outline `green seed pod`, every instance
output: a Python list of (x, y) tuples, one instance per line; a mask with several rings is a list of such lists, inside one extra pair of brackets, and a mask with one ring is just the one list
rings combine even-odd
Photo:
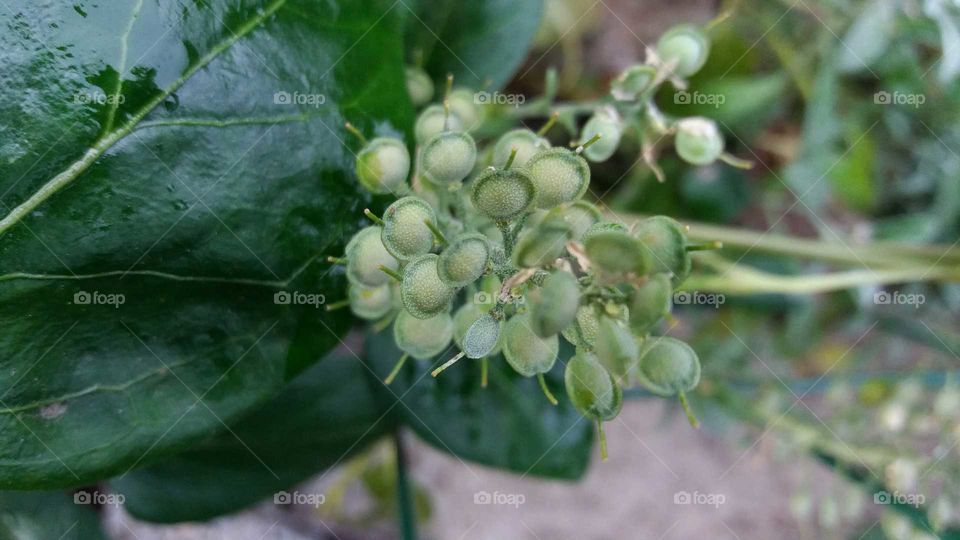
[(460, 132), (464, 131), (464, 126), (461, 118), (451, 111), (448, 118), (443, 106), (439, 105), (431, 105), (423, 110), (420, 114), (415, 124), (414, 130), (417, 143), (421, 145), (425, 144), (434, 136), (445, 131), (451, 131)]
[(394, 325), (394, 338), (397, 345), (402, 351), (417, 359), (429, 359), (443, 352), (449, 346), (453, 333), (453, 321), (448, 313), (440, 313), (430, 318), (418, 318), (402, 310), (398, 315)]
[(411, 100), (415, 107), (419, 107), (427, 103), (432, 99), (434, 91), (434, 85), (428, 74), (421, 68), (413, 66), (406, 66), (405, 73), (406, 87)]
[(484, 109), (478, 106), (475, 99), (475, 92), (466, 88), (457, 88), (452, 91), (449, 96), (449, 105), (451, 112), (456, 114), (462, 121), (466, 131), (471, 131), (480, 126), (484, 116)]
[(543, 219), (554, 219), (558, 217), (562, 218), (570, 227), (572, 239), (579, 239), (595, 224), (599, 222), (602, 217), (601, 212), (592, 204), (582, 200), (578, 200), (568, 205), (561, 205), (551, 210)]
[(512, 316), (504, 325), (502, 343), (504, 357), (514, 370), (522, 376), (529, 377), (548, 372), (556, 362), (559, 350), (559, 341), (556, 335), (545, 338), (536, 335), (531, 328), (529, 314), (523, 313)]
[(569, 225), (561, 219), (545, 220), (535, 227), (527, 230), (521, 235), (514, 250), (513, 261), (516, 266), (523, 268), (538, 268), (552, 264), (562, 253), (571, 235)]
[[(574, 322), (563, 330), (562, 334), (565, 339), (576, 347), (592, 350), (595, 346), (599, 332), (599, 326), (601, 314), (604, 310), (596, 304), (585, 304), (578, 308)], [(623, 307), (618, 312), (607, 312), (603, 316), (612, 316), (622, 323), (627, 323), (629, 310)]]
[(463, 352), (467, 358), (476, 359), (482, 358), (491, 355), (498, 345), (500, 341), (501, 327), (502, 323), (487, 312), (471, 324), (463, 339)]
[(579, 305), (580, 295), (579, 285), (576, 277), (571, 273), (564, 271), (556, 271), (545, 279), (541, 287), (528, 293), (530, 308), (530, 325), (535, 334), (541, 337), (548, 337), (559, 333), (569, 326), (575, 320)]
[(680, 77), (690, 77), (701, 69), (706, 62), (710, 49), (710, 42), (706, 35), (699, 29), (690, 25), (680, 25), (672, 28), (659, 38), (656, 48), (657, 54), (663, 62), (677, 61), (673, 72)]
[(621, 223), (606, 221), (602, 221), (596, 223), (587, 229), (587, 230), (582, 236), (581, 242), (585, 243), (594, 235), (605, 232), (614, 231), (626, 232), (627, 228)]
[(628, 303), (630, 314), (629, 324), (632, 330), (638, 334), (645, 334), (656, 324), (672, 310), (672, 284), (667, 274), (659, 273), (650, 277), (648, 281), (630, 292)]
[(639, 275), (645, 275), (652, 266), (648, 249), (640, 242), (626, 231), (608, 230), (592, 232), (584, 242), (584, 249), (593, 267), (605, 272), (613, 274), (620, 274), (631, 273)]
[(491, 256), (491, 248), (488, 240), (484, 235), (477, 233), (469, 233), (454, 238), (439, 256), (438, 269), (440, 277), (448, 284), (453, 287), (460, 287), (465, 286), (479, 279), (486, 269)]
[(611, 93), (616, 100), (621, 101), (635, 101), (642, 94), (651, 88), (652, 84), (656, 78), (656, 70), (653, 66), (645, 65), (633, 65), (624, 70), (611, 84)]
[(436, 185), (451, 185), (462, 181), (473, 169), (476, 159), (477, 152), (474, 140), (470, 135), (464, 132), (446, 131), (433, 136), (424, 146), (421, 155), (422, 174), (425, 179)]
[(533, 203), (536, 193), (533, 181), (529, 173), (519, 168), (512, 168), (506, 170), (489, 168), (473, 181), (473, 188), (471, 194), (471, 202), (480, 213), (489, 218), (496, 221), (508, 221), (519, 216), (529, 209)]
[(672, 282), (675, 287), (683, 282), (689, 274), (691, 269), (691, 260), (689, 254), (686, 250), (686, 236), (680, 224), (668, 216), (655, 216), (639, 222), (635, 231), (635, 235), (650, 251), (650, 258), (654, 272), (666, 272), (672, 274)]
[(618, 415), (622, 407), (622, 390), (613, 377), (600, 363), (595, 355), (586, 351), (580, 351), (567, 363), (565, 374), (565, 385), (568, 396), (576, 409), (584, 416), (591, 420), (604, 421), (611, 420)]
[[(456, 311), (453, 318), (454, 324), (454, 340), (458, 347), (462, 350), (464, 349), (464, 339), (468, 331), (474, 322), (489, 314), (489, 310), (493, 305), (492, 303), (488, 306), (468, 301)], [(502, 339), (502, 332), (498, 337), (497, 341), (494, 347), (488, 354), (488, 356), (494, 356), (500, 352)]]
[(544, 209), (550, 209), (563, 203), (573, 202), (583, 196), (588, 188), (590, 180), (590, 169), (586, 161), (576, 153), (564, 148), (554, 148), (540, 152), (533, 156), (527, 164), (536, 192), (536, 207)]
[(683, 160), (691, 164), (700, 166), (709, 165), (719, 158), (724, 150), (724, 141), (715, 122), (703, 117), (691, 117), (682, 119), (676, 123), (675, 147), (678, 154)]
[(656, 394), (663, 396), (668, 396), (689, 391), (698, 384), (700, 376), (700, 363), (696, 354), (690, 346), (679, 340), (668, 337), (660, 337), (647, 340), (641, 352), (637, 372), (638, 379), (647, 389)]
[(614, 108), (609, 106), (605, 106), (598, 109), (585, 124), (580, 135), (580, 141), (587, 141), (599, 134), (600, 139), (584, 149), (583, 154), (589, 160), (595, 162), (603, 162), (610, 158), (619, 146), (624, 127), (620, 116)]
[(410, 157), (406, 147), (401, 140), (390, 138), (380, 137), (369, 141), (359, 153), (356, 159), (356, 173), (362, 186), (373, 194), (382, 194), (395, 192), (405, 185), (410, 169)]
[(388, 207), (383, 216), (383, 224), (381, 237), (383, 245), (393, 256), (402, 261), (406, 261), (414, 257), (430, 252), (434, 244), (434, 236), (426, 222), (436, 224), (436, 216), (432, 207), (425, 200), (412, 196), (408, 196), (397, 200)]
[(387, 283), (390, 278), (387, 274), (380, 270), (381, 265), (390, 270), (396, 271), (400, 265), (399, 261), (386, 250), (381, 239), (381, 226), (369, 226), (358, 232), (350, 241), (347, 246), (346, 255), (348, 260), (346, 270), (350, 282), (368, 287), (378, 287)]
[(498, 168), (505, 166), (513, 149), (517, 150), (512, 166), (519, 167), (525, 167), (531, 158), (536, 154), (551, 147), (549, 141), (528, 129), (519, 128), (509, 131), (499, 138), (493, 150), (492, 165)]
[(348, 285), (348, 298), (351, 311), (358, 317), (367, 320), (377, 320), (387, 315), (395, 305), (395, 288), (389, 283), (376, 287), (366, 287), (357, 283)]
[(440, 278), (437, 266), (438, 256), (434, 254), (424, 254), (408, 262), (404, 269), (401, 285), (401, 298), (404, 308), (416, 318), (423, 319), (432, 317), (442, 312), (449, 311), (455, 289), (449, 286)]
[(607, 316), (601, 316), (599, 323), (595, 349), (596, 355), (607, 370), (618, 379), (625, 378), (629, 370), (637, 360), (639, 349), (634, 337), (620, 321)]

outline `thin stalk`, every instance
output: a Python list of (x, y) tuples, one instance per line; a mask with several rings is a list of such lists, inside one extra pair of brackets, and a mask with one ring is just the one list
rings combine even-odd
[(384, 384), (390, 385), (399, 373), (402, 368), (407, 360), (409, 356), (407, 353), (404, 353), (396, 363), (392, 370), (384, 380)]
[(488, 384), (489, 362), (489, 358), (485, 357), (481, 359), (481, 388), (487, 388)]
[(550, 403), (554, 406), (558, 406), (558, 401), (549, 389), (546, 383), (545, 378), (543, 373), (538, 373), (537, 378), (540, 386), (544, 394)]
[(417, 540), (416, 523), (416, 515), (415, 511), (413, 493), (408, 476), (406, 452), (400, 432), (396, 430), (393, 434), (396, 456), (398, 523), (402, 540)]

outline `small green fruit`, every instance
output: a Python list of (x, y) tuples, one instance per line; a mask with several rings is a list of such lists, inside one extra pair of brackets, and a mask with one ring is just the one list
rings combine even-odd
[(501, 322), (487, 312), (471, 324), (463, 339), (463, 352), (467, 358), (476, 359), (487, 357), (492, 354), (500, 342)]
[(579, 285), (576, 277), (569, 272), (557, 270), (545, 279), (541, 287), (528, 293), (530, 301), (530, 320), (531, 328), (538, 336), (546, 338), (557, 334), (572, 324), (576, 317), (579, 306), (580, 294)]
[(572, 239), (579, 239), (595, 224), (601, 220), (602, 216), (601, 212), (594, 205), (582, 200), (578, 200), (568, 205), (562, 205), (550, 210), (545, 219), (553, 219), (560, 216), (570, 227)]
[[(474, 322), (489, 314), (490, 308), (494, 305), (485, 306), (468, 301), (456, 311), (453, 318), (454, 322), (454, 340), (458, 347), (462, 350), (464, 349), (464, 339), (468, 331)], [(502, 334), (501, 332), (494, 347), (488, 354), (488, 356), (494, 356), (500, 352), (502, 339)]]
[(406, 182), (410, 169), (410, 157), (406, 147), (401, 140), (390, 138), (381, 137), (374, 139), (367, 143), (357, 156), (356, 161), (356, 172), (361, 185), (370, 192), (376, 194), (392, 193), (398, 191)]
[(715, 122), (703, 117), (692, 117), (682, 119), (676, 123), (676, 132), (675, 145), (677, 153), (685, 161), (694, 165), (703, 166), (711, 164), (721, 156), (724, 150), (724, 141)]
[(405, 73), (406, 87), (411, 100), (415, 107), (419, 107), (427, 103), (432, 99), (434, 91), (434, 85), (428, 74), (421, 68), (413, 66), (406, 66)]
[(477, 152), (474, 140), (470, 135), (464, 132), (446, 131), (433, 136), (424, 146), (421, 155), (422, 174), (425, 179), (436, 185), (451, 185), (461, 182), (472, 170), (476, 161)]
[(453, 321), (448, 313), (440, 313), (430, 318), (418, 318), (402, 310), (398, 315), (394, 325), (394, 338), (397, 345), (402, 351), (417, 359), (429, 359), (443, 352), (449, 346), (453, 333)]
[(595, 343), (598, 332), (599, 324), (599, 312), (597, 307), (593, 304), (585, 304), (578, 307), (573, 323), (566, 327), (562, 332), (563, 337), (574, 346), (592, 350)]
[(585, 243), (594, 235), (611, 231), (627, 232), (627, 227), (620, 223), (607, 221), (602, 221), (596, 223), (587, 229), (586, 233), (583, 233), (581, 241)]
[(672, 310), (672, 284), (667, 274), (660, 273), (649, 277), (648, 281), (631, 291), (628, 302), (630, 317), (629, 321), (631, 329), (638, 334), (645, 334)]
[(381, 226), (369, 226), (358, 232), (347, 245), (346, 256), (348, 260), (346, 270), (348, 279), (353, 283), (369, 287), (378, 287), (387, 283), (390, 278), (387, 274), (380, 270), (381, 265), (390, 270), (396, 271), (400, 265), (399, 261), (386, 250), (381, 239)]
[(601, 138), (583, 150), (583, 155), (589, 160), (595, 162), (603, 162), (610, 158), (619, 146), (623, 130), (623, 123), (618, 112), (612, 107), (606, 106), (598, 109), (585, 124), (580, 135), (580, 141), (587, 141), (599, 134)]
[(656, 78), (656, 69), (648, 65), (633, 65), (624, 70), (611, 84), (611, 93), (616, 100), (621, 101), (634, 101), (651, 87)]
[(479, 127), (483, 119), (484, 113), (484, 109), (478, 106), (475, 97), (475, 92), (466, 88), (457, 88), (452, 91), (449, 96), (449, 105), (451, 112), (456, 114), (462, 121), (466, 131), (472, 131)]
[(414, 257), (430, 252), (434, 244), (434, 236), (426, 222), (436, 224), (436, 215), (432, 207), (424, 200), (413, 196), (409, 196), (397, 200), (387, 208), (383, 215), (382, 240), (383, 245), (393, 256), (402, 261), (406, 261)]
[(358, 317), (367, 320), (377, 320), (387, 315), (395, 307), (395, 288), (389, 283), (376, 287), (368, 287), (355, 283), (348, 286), (348, 298), (351, 311)]
[(619, 379), (626, 377), (627, 373), (637, 360), (639, 349), (634, 337), (622, 322), (607, 316), (600, 316), (598, 331), (595, 347), (595, 352), (602, 365), (613, 375)]
[(586, 161), (576, 153), (564, 148), (554, 148), (540, 152), (534, 156), (526, 163), (535, 187), (536, 199), (536, 207), (544, 209), (550, 209), (560, 204), (572, 202), (582, 197), (588, 188), (590, 180), (590, 170)]
[(529, 173), (522, 168), (500, 169), (489, 168), (482, 173), (473, 182), (473, 188), (471, 194), (471, 202), (478, 211), (490, 219), (497, 221), (508, 221), (518, 217), (530, 208), (536, 195), (534, 184)]
[(681, 25), (672, 28), (662, 35), (657, 44), (656, 49), (657, 54), (663, 62), (677, 61), (673, 72), (680, 77), (690, 77), (701, 69), (706, 62), (710, 49), (710, 42), (704, 33), (699, 29), (690, 25)]
[(696, 354), (690, 346), (679, 340), (668, 337), (647, 339), (640, 354), (640, 359), (637, 371), (638, 379), (649, 391), (662, 396), (669, 396), (692, 390), (698, 384), (700, 377), (700, 363)]
[(630, 273), (638, 275), (645, 275), (652, 266), (649, 251), (644, 245), (626, 231), (615, 230), (595, 231), (584, 242), (584, 249), (592, 265), (599, 270), (612, 274), (625, 274)]
[(452, 287), (463, 287), (479, 279), (486, 269), (491, 256), (491, 250), (489, 241), (484, 235), (477, 233), (468, 233), (455, 238), (439, 256), (438, 269), (440, 277)]
[(650, 258), (654, 272), (666, 272), (672, 274), (672, 282), (675, 287), (683, 282), (689, 274), (691, 269), (691, 261), (690, 256), (686, 249), (686, 236), (681, 225), (676, 221), (666, 216), (655, 216), (639, 222), (634, 232), (636, 236), (650, 251)]
[(553, 366), (556, 361), (559, 350), (559, 341), (556, 335), (543, 338), (534, 333), (527, 312), (512, 316), (504, 325), (502, 343), (504, 356), (507, 361), (516, 372), (525, 377), (530, 377), (548, 372)]
[(439, 105), (431, 105), (423, 110), (416, 121), (414, 129), (415, 136), (417, 143), (421, 145), (425, 144), (434, 136), (445, 131), (451, 131), (460, 132), (464, 131), (464, 125), (462, 119), (452, 111), (447, 115), (443, 107)]
[(552, 219), (543, 221), (534, 228), (526, 230), (520, 237), (514, 250), (513, 257), (514, 264), (521, 268), (537, 268), (551, 265), (562, 254), (571, 235), (569, 225), (561, 219)]
[(455, 290), (444, 282), (439, 275), (437, 266), (438, 256), (434, 254), (425, 254), (408, 262), (404, 269), (401, 285), (401, 299), (404, 307), (410, 314), (419, 319), (425, 319), (450, 310), (450, 306)]
[(505, 166), (513, 149), (517, 151), (512, 166), (519, 167), (524, 167), (535, 154), (551, 147), (549, 141), (528, 129), (520, 128), (507, 132), (498, 139), (493, 151), (492, 165), (498, 168)]
[(583, 415), (591, 420), (604, 421), (611, 420), (618, 415), (622, 407), (622, 390), (613, 377), (600, 363), (595, 354), (585, 351), (580, 351), (567, 363), (565, 374), (565, 383), (568, 396), (576, 409)]

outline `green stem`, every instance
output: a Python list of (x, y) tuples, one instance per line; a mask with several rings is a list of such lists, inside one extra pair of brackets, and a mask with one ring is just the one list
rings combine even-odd
[(489, 360), (486, 356), (485, 357), (481, 359), (481, 387), (485, 389), (488, 385)]
[(685, 413), (690, 424), (693, 428), (698, 429), (700, 425), (691, 407), (690, 406), (685, 392), (679, 392), (678, 395), (681, 405)]
[(558, 406), (558, 401), (549, 389), (546, 383), (545, 378), (543, 373), (538, 373), (537, 378), (540, 386), (544, 394), (550, 403), (554, 406)]
[(380, 226), (384, 226), (384, 221), (373, 213), (366, 207), (363, 212), (365, 216), (376, 224)]
[(397, 272), (383, 265), (378, 265), (379, 270), (380, 270), (394, 279), (398, 282), (402, 282), (403, 280), (402, 276)]
[(405, 540), (417, 540), (416, 523), (416, 517), (413, 494), (408, 475), (406, 454), (401, 435), (398, 431), (394, 431), (393, 436), (395, 446), (397, 474), (397, 495), (398, 519), (401, 538)]
[(350, 305), (350, 299), (344, 299), (339, 301), (328, 304), (324, 307), (327, 312), (341, 309)]
[(390, 385), (399, 373), (402, 368), (407, 360), (409, 356), (407, 353), (404, 353), (396, 363), (392, 370), (384, 380), (384, 384)]
[(605, 434), (602, 423), (603, 422), (597, 419), (596, 423), (598, 431), (598, 435), (600, 446), (601, 457), (602, 461), (606, 461), (608, 458), (607, 446)]
[(441, 373), (448, 368), (465, 356), (465, 352), (461, 352), (437, 368), (432, 371), (431, 374), (433, 377), (437, 377)]
[(445, 246), (448, 243), (446, 238), (436, 225), (432, 223), (429, 219), (425, 219), (424, 222), (429, 229), (433, 235), (438, 244)]

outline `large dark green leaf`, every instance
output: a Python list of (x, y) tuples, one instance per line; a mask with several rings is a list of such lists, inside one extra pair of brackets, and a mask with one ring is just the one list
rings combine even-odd
[(70, 540), (98, 540), (104, 538), (97, 515), (90, 504), (76, 504), (73, 496), (65, 492), (36, 492), (32, 493), (14, 492), (0, 492), (0, 538), (7, 540), (47, 539)]
[[(347, 118), (370, 132), (405, 132), (412, 117), (403, 87), (399, 17), (388, 1), (226, 0), (156, 2), (136, 0), (83, 3), (16, 1), (8, 3), (0, 37), (0, 61), (4, 71), (0, 103), (0, 213), (0, 361), (0, 487), (21, 489), (73, 485), (121, 473), (222, 427), (278, 391), (288, 379), (322, 356), (349, 321), (302, 302), (311, 294), (341, 297), (343, 282), (317, 257), (338, 252), (366, 201), (350, 176), (354, 158), (341, 125)], [(275, 303), (275, 294), (284, 289), (301, 293), (291, 304)]]
[(542, 0), (421, 0), (401, 4), (408, 5), (406, 26), (407, 48), (413, 55), (422, 55), (425, 67), (436, 81), (440, 81), (451, 72), (459, 83), (474, 88), (482, 88), (489, 80), (491, 89), (498, 89), (506, 84), (525, 57), (540, 23), (542, 11)]
[(166, 522), (202, 520), (235, 511), (284, 490), (318, 472), (335, 465), (365, 447), (392, 427), (392, 418), (375, 396), (365, 369), (354, 356), (335, 353), (299, 376), (276, 397), (232, 427), (184, 452), (149, 467), (134, 471), (112, 482), (115, 491), (125, 496), (125, 508), (141, 519)]
[[(593, 440), (593, 424), (582, 417), (569, 402), (563, 389), (563, 362), (559, 362), (547, 376), (548, 383), (560, 402), (556, 407), (547, 402), (535, 379), (525, 379), (516, 374), (500, 356), (491, 360), (488, 389), (480, 388), (480, 367), (477, 361), (463, 360), (434, 379), (429, 372), (442, 360), (448, 359), (456, 353), (452, 348), (447, 355), (442, 355), (433, 362), (411, 360), (390, 387), (379, 386), (388, 399), (401, 399), (395, 410), (403, 417), (406, 424), (428, 443), (460, 458), (525, 474), (570, 479), (582, 477), (589, 462)], [(381, 381), (401, 355), (394, 342), (391, 330), (368, 336), (366, 349), (368, 362)], [(564, 361), (574, 354), (571, 347), (561, 347), (560, 358)]]

